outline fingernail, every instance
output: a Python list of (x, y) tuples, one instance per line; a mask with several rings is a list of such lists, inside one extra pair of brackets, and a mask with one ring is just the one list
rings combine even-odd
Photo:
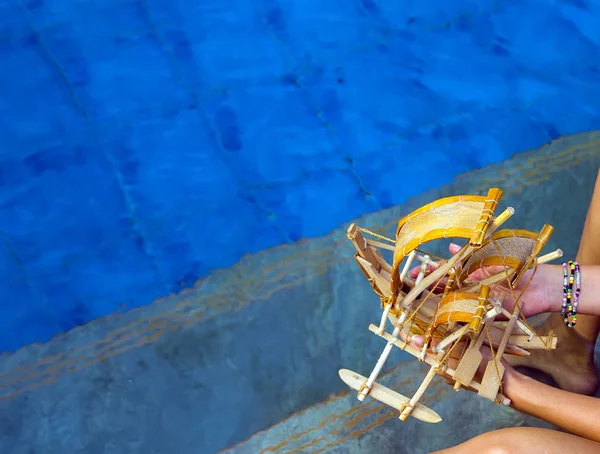
[(424, 340), (422, 336), (415, 336), (413, 339), (412, 343), (417, 346), (420, 347), (423, 345), (423, 340)]

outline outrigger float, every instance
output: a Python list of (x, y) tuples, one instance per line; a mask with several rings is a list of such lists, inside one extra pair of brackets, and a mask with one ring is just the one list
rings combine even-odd
[[(553, 226), (544, 225), (539, 233), (520, 229), (497, 230), (515, 213), (511, 206), (495, 217), (495, 212), (502, 194), (501, 189), (491, 188), (486, 196), (466, 195), (443, 198), (418, 209), (399, 221), (395, 241), (352, 224), (347, 231), (347, 236), (356, 249), (355, 259), (380, 299), (383, 312), (380, 323), (370, 325), (369, 330), (387, 342), (369, 377), (365, 377), (347, 369), (339, 370), (340, 379), (358, 392), (358, 399), (362, 401), (369, 396), (399, 411), (399, 419), (404, 421), (410, 416), (429, 423), (436, 423), (442, 420), (436, 412), (418, 402), (436, 375), (442, 372), (453, 381), (456, 392), (462, 387), (475, 391), (482, 397), (503, 405), (510, 405), (510, 400), (501, 392), (504, 369), (501, 359), (506, 355), (530, 355), (533, 349), (556, 349), (557, 340), (551, 331), (543, 336), (538, 335), (523, 316), (521, 297), (538, 264), (546, 263), (562, 257), (561, 249), (539, 256), (553, 232)], [(377, 378), (394, 347), (404, 350), (429, 366), (429, 371), (413, 396), (409, 398), (378, 383)], [(469, 240), (446, 261), (420, 250), (421, 245), (437, 240), (451, 238)], [(490, 349), (492, 357), (487, 363), (482, 379), (475, 376), (484, 359), (481, 349), (486, 345)], [(484, 267), (495, 272), (480, 281), (469, 280), (470, 275)], [(502, 307), (502, 301), (508, 293), (515, 302), (512, 312)], [(422, 349), (406, 341), (412, 336), (423, 336)], [(408, 275), (416, 259), (421, 265), (417, 276), (414, 280)], [(388, 263), (380, 250), (393, 251), (392, 264)], [(394, 328), (391, 333), (385, 332), (388, 319)], [(378, 239), (365, 239), (364, 233)], [(454, 368), (448, 365), (452, 358)]]

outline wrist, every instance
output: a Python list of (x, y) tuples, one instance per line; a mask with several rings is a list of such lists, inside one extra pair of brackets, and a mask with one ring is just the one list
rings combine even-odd
[(514, 400), (517, 399), (521, 396), (521, 390), (523, 386), (528, 380), (532, 380), (531, 378), (517, 371), (511, 367), (507, 367), (505, 370), (505, 374), (503, 384), (503, 389), (505, 396), (512, 401), (511, 407), (519, 404)]
[(544, 295), (544, 312), (560, 312), (562, 308), (563, 296), (563, 271), (561, 265), (543, 265)]

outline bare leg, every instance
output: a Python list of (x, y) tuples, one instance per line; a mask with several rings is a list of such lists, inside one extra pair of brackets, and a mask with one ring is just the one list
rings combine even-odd
[[(598, 239), (600, 235), (600, 173), (599, 171), (587, 216), (577, 257), (578, 261), (583, 264), (597, 265), (600, 264), (600, 243)], [(595, 343), (600, 331), (600, 317), (579, 315), (575, 331), (590, 343)]]
[(471, 439), (464, 443), (451, 448), (438, 451), (432, 454), (504, 454), (562, 454), (566, 452), (571, 452), (581, 454), (596, 454), (600, 452), (600, 444), (583, 438), (561, 432), (538, 428), (519, 427), (498, 430), (480, 435)]
[[(592, 395), (598, 390), (598, 380), (593, 362), (594, 346), (600, 330), (600, 317), (579, 315), (577, 325), (573, 328), (567, 328), (564, 324), (561, 315), (552, 313), (537, 331), (542, 333), (552, 329), (558, 337), (557, 349), (553, 351), (533, 351), (530, 357), (507, 356), (509, 363), (514, 366), (525, 366), (538, 369), (550, 375), (562, 389), (578, 393)], [(577, 260), (582, 264), (600, 265), (600, 210), (600, 172), (597, 177), (595, 188), (589, 208), (577, 256)], [(583, 276), (583, 284), (582, 291), (585, 291), (585, 276)]]

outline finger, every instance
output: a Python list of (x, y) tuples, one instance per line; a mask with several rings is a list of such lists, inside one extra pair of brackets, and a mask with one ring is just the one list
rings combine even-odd
[[(401, 331), (400, 336), (402, 340), (416, 349), (421, 350), (423, 346), (425, 339), (425, 335), (421, 334), (416, 334), (408, 333)], [(426, 355), (436, 358), (437, 354), (433, 352), (433, 348), (442, 340), (435, 338), (433, 338), (428, 342)]]
[(424, 340), (424, 336), (422, 335), (416, 335), (418, 336), (413, 336), (411, 343), (411, 345), (412, 345), (417, 348), (421, 348), (423, 346)]
[(410, 270), (408, 274), (409, 274), (410, 277), (414, 279), (417, 277), (420, 270), (420, 266), (416, 266)]
[[(445, 289), (448, 279), (445, 275), (435, 282), (428, 286), (427, 289), (432, 290), (434, 293), (442, 291)], [(414, 269), (409, 272), (411, 278), (416, 279), (420, 271), (420, 267)], [(426, 276), (438, 268), (430, 266), (425, 274)], [(443, 263), (442, 261), (437, 263)]]
[(485, 266), (478, 269), (473, 272), (468, 276), (471, 281), (478, 282), (492, 276), (500, 273), (504, 271), (504, 268), (500, 266)]
[(450, 253), (454, 255), (455, 254), (461, 249), (461, 246), (458, 245), (454, 243), (450, 243), (449, 247)]
[(424, 336), (422, 335), (415, 335), (401, 331), (400, 334), (401, 339), (408, 344), (416, 348), (421, 348), (423, 344), (424, 340)]
[[(421, 270), (421, 266), (417, 265), (409, 271), (409, 276), (413, 278), (413, 279), (416, 278)], [(434, 271), (438, 268), (432, 265), (428, 265), (426, 269), (426, 274), (428, 274)]]

